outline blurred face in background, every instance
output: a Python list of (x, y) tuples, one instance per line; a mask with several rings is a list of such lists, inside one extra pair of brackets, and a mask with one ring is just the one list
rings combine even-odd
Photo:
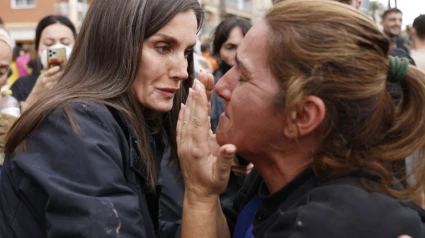
[(244, 37), (243, 33), (241, 28), (237, 27), (234, 27), (230, 32), (228, 37), (227, 39), (221, 47), (220, 50), (220, 59), (222, 60), (229, 65), (232, 66), (235, 64), (235, 58), (237, 50), (242, 41)]
[(9, 68), (9, 66), (12, 60), (12, 51), (9, 45), (4, 42), (0, 40), (0, 87), (4, 85), (6, 82), (8, 74)]
[(75, 37), (71, 29), (64, 25), (59, 23), (57, 23), (48, 26), (42, 31), (38, 48), (38, 53), (42, 63), (43, 67), (46, 68), (47, 66), (47, 49), (52, 48), (65, 48), (67, 57), (69, 59), (73, 47), (75, 42)]
[(385, 33), (390, 35), (391, 36), (397, 36), (401, 33), (402, 21), (402, 13), (396, 12), (392, 12), (394, 13), (389, 13), (382, 21), (381, 23), (383, 27)]
[(66, 26), (59, 23), (57, 23), (49, 26), (44, 29), (41, 35), (38, 50), (39, 48), (39, 52), (41, 52), (56, 44), (61, 44), (66, 46), (73, 47), (75, 40), (74, 35), (71, 29), (70, 29)]

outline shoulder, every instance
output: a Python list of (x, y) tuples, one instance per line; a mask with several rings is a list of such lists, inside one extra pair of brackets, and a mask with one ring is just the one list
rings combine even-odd
[[(126, 142), (125, 134), (121, 128), (120, 124), (115, 119), (110, 110), (103, 104), (87, 100), (81, 100), (77, 102), (71, 102), (63, 106), (59, 106), (45, 116), (38, 124), (34, 125), (35, 129), (29, 133), (26, 142), (29, 151), (34, 152), (54, 151), (62, 153), (71, 149), (84, 148), (106, 144), (110, 147), (114, 147), (118, 148), (124, 146)], [(17, 123), (30, 122), (29, 114), (24, 114)]]
[(33, 74), (31, 75), (30, 75), (18, 78), (14, 84), (13, 83), (12, 88), (15, 84), (18, 85), (25, 85), (31, 82), (31, 83), (36, 81), (39, 75)]
[(113, 118), (111, 113), (108, 108), (104, 104), (88, 100), (82, 100), (71, 102), (64, 106), (58, 107), (51, 112), (48, 117), (63, 117), (67, 112), (71, 112), (78, 117), (91, 117), (95, 118), (99, 120), (106, 121)]
[(395, 199), (382, 193), (370, 192), (357, 184), (353, 186), (350, 181), (336, 184), (331, 184), (324, 186), (320, 186), (315, 188), (287, 213), (280, 211), (278, 220), (286, 221), (292, 213), (292, 218), (297, 217), (293, 224), (297, 227), (293, 232), (294, 234), (310, 234), (302, 237), (315, 237), (314, 234), (323, 237), (395, 237), (403, 234), (407, 234), (416, 237), (423, 237), (425, 234), (425, 226), (422, 222), (418, 212), (405, 206)]
[[(25, 152), (19, 151), (14, 154), (8, 154), (7, 158), (18, 167), (35, 177), (40, 176), (40, 172), (34, 168), (43, 168), (47, 171), (55, 170), (59, 167), (72, 167), (77, 164), (88, 170), (99, 167), (100, 165), (109, 166), (116, 164), (122, 167), (122, 155), (127, 154), (128, 144), (125, 135), (116, 121), (105, 105), (98, 103), (86, 101), (72, 103), (65, 107), (58, 108), (48, 114), (42, 122), (26, 137)], [(24, 114), (21, 119), (27, 119), (28, 114)], [(72, 174), (78, 171), (66, 171)]]
[(27, 96), (31, 91), (34, 86), (36, 81), (38, 77), (38, 75), (31, 75), (23, 77), (17, 79), (12, 85), (10, 89), (12, 90), (13, 96), (17, 98), (18, 101), (25, 101)]

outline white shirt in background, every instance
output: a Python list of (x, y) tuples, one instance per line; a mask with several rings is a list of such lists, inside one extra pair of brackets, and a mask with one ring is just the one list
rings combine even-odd
[(411, 52), (411, 56), (415, 62), (417, 67), (423, 71), (425, 72), (425, 50), (414, 50)]

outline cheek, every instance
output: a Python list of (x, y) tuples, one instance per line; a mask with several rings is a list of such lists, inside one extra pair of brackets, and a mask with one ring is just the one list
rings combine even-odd
[(40, 52), (41, 52), (47, 49), (48, 47), (45, 45), (44, 44), (40, 43), (38, 50)]
[(222, 48), (220, 51), (220, 58), (224, 61), (231, 66), (233, 66), (235, 63), (235, 59), (236, 51), (234, 50), (230, 50)]

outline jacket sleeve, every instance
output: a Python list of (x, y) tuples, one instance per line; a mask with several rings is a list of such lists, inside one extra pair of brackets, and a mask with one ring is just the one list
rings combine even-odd
[(44, 212), (47, 229), (47, 237), (88, 237), (92, 238), (103, 237), (143, 237), (143, 219), (140, 212), (138, 196), (127, 186), (124, 174), (122, 148), (124, 143), (119, 143), (119, 138), (126, 139), (121, 135), (116, 123), (106, 107), (92, 104), (74, 104), (71, 111), (74, 119), (78, 124), (77, 135), (73, 130), (64, 110), (57, 110), (50, 114), (40, 127), (36, 129), (27, 141), (27, 151), (16, 154), (12, 161), (12, 167), (19, 168), (36, 184), (35, 188), (41, 188), (39, 193), (45, 193), (47, 200)]

